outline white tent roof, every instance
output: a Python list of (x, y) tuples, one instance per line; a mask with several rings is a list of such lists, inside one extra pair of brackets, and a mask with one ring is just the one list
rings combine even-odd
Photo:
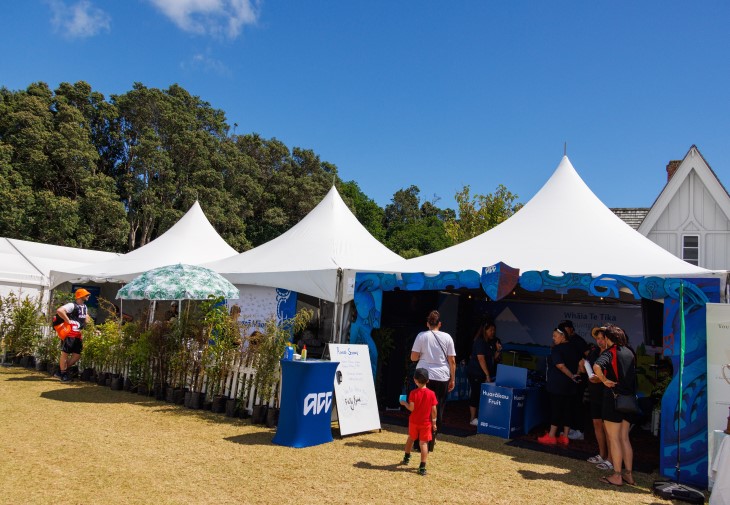
[(91, 250), (60, 246), (7, 238), (3, 237), (0, 241), (0, 283), (11, 283), (31, 286), (48, 287), (50, 273), (52, 269), (68, 269), (91, 263), (95, 263), (116, 258), (120, 254)]
[(366, 230), (349, 209), (333, 186), (321, 202), (296, 225), (275, 239), (236, 256), (205, 265), (221, 274), (234, 284), (243, 284), (276, 287), (291, 290), (333, 302), (337, 299), (338, 269), (371, 270), (382, 264), (402, 259), (379, 242)]
[(517, 213), (496, 227), (465, 242), (431, 254), (387, 265), (383, 271), (437, 273), (443, 271), (471, 270), (481, 272), (483, 267), (503, 262), (523, 272), (533, 270), (540, 271), (547, 270), (555, 276), (563, 272), (636, 276), (651, 276), (707, 275), (711, 272), (683, 261), (665, 250), (633, 229), (619, 218), (596, 197), (576, 172), (568, 158), (564, 156), (554, 173), (536, 195)]
[(236, 251), (225, 242), (215, 230), (206, 217), (197, 200), (188, 212), (174, 225), (158, 238), (139, 248), (110, 261), (91, 265), (85, 265), (67, 269), (55, 268), (51, 273), (51, 288), (66, 281), (89, 280), (96, 282), (127, 282), (144, 272), (154, 268), (177, 263), (196, 265), (236, 255)]

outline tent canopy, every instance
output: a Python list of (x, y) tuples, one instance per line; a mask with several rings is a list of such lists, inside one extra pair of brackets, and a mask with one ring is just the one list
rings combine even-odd
[(0, 241), (0, 285), (5, 287), (0, 290), (0, 294), (5, 294), (11, 291), (16, 291), (20, 288), (28, 288), (32, 291), (38, 292), (48, 288), (51, 269), (56, 268), (69, 269), (92, 263), (109, 260), (119, 257), (119, 254), (92, 250), (60, 246), (7, 238), (3, 237)]
[(236, 251), (225, 242), (215, 230), (206, 217), (197, 200), (188, 212), (174, 225), (158, 238), (147, 244), (116, 259), (96, 264), (84, 265), (69, 269), (55, 268), (51, 273), (51, 288), (66, 281), (121, 282), (128, 282), (144, 272), (162, 266), (179, 263), (195, 265), (237, 255)]
[[(294, 291), (336, 303), (341, 280), (341, 269), (370, 270), (384, 263), (403, 259), (388, 249), (374, 238), (354, 216), (333, 186), (320, 203), (296, 225), (275, 239), (236, 256), (205, 265), (221, 274), (234, 284), (241, 284), (275, 287)], [(352, 299), (351, 295), (342, 295), (343, 300)]]
[(599, 200), (580, 177), (565, 155), (552, 176), (532, 199), (508, 220), (478, 236), (449, 248), (427, 255), (386, 265), (383, 272), (422, 272), (432, 274), (444, 271), (472, 270), (478, 272), (484, 267), (503, 262), (523, 272), (532, 270), (539, 271), (547, 270), (555, 276), (564, 272), (587, 273), (594, 275), (611, 274), (634, 276), (674, 276), (709, 275), (710, 271), (690, 264), (676, 257), (627, 225)]

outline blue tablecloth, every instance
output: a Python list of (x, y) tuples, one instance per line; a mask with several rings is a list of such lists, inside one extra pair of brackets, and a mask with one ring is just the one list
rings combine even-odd
[(331, 426), (331, 415), (334, 398), (334, 376), (339, 363), (321, 360), (289, 361), (282, 360), (282, 393), (280, 405), (280, 413), (277, 430), (273, 443), (286, 446), (299, 448), (317, 445), (332, 441)]

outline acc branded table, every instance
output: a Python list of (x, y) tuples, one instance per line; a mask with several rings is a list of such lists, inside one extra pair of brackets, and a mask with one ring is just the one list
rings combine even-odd
[(276, 434), (273, 440), (275, 444), (299, 448), (317, 445), (333, 441), (331, 426), (331, 416), (333, 401), (334, 376), (339, 362), (317, 360), (293, 361), (282, 360), (282, 392), (280, 406), (280, 414)]

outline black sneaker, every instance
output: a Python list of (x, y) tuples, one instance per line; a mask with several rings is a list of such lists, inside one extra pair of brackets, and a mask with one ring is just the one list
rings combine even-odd
[(423, 476), (427, 475), (427, 472), (426, 467), (419, 467), (418, 472), (419, 475)]
[(54, 372), (53, 377), (56, 378), (61, 379), (63, 374), (59, 371), (55, 371), (57, 372)]
[(60, 377), (61, 382), (69, 382), (71, 381), (71, 377), (70, 376), (68, 373), (65, 373), (61, 374), (61, 379)]
[(408, 465), (410, 461), (410, 454), (405, 454), (403, 459), (401, 462), (402, 465)]

